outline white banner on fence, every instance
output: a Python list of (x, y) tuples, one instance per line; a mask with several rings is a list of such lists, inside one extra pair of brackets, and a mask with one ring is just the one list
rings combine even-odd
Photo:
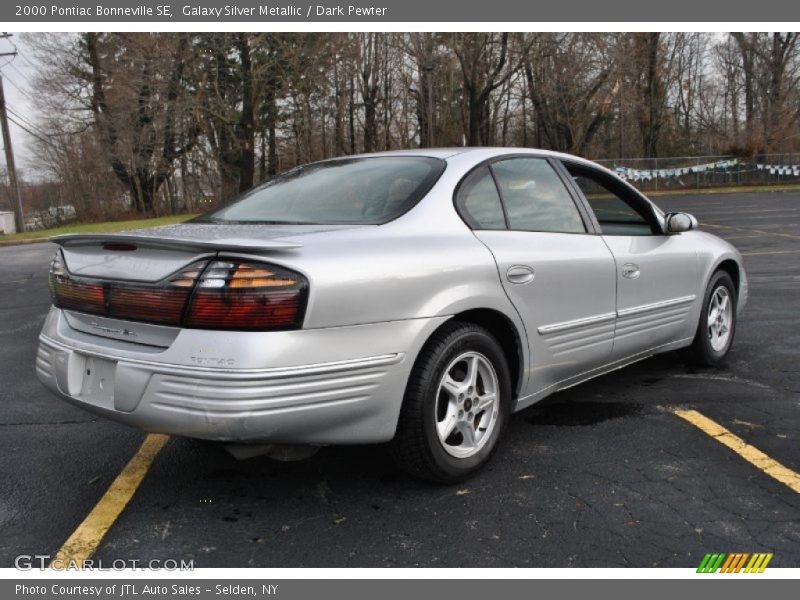
[(728, 159), (719, 161), (690, 166), (664, 169), (660, 169), (646, 170), (623, 167), (614, 167), (616, 174), (624, 179), (632, 181), (647, 181), (658, 178), (663, 179), (678, 178), (687, 175), (701, 173), (709, 171), (727, 170), (743, 163), (738, 159)]
[(779, 175), (800, 176), (800, 165), (783, 165), (761, 164), (757, 164), (757, 170), (766, 170), (772, 175)]

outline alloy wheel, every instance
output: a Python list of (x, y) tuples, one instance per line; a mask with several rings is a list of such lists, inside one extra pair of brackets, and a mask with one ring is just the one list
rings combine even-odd
[(479, 452), (490, 438), (498, 418), (500, 405), (498, 376), (489, 360), (482, 354), (470, 351), (462, 354), (452, 360), (444, 372), (438, 388), (436, 406), (436, 429), (439, 440), (447, 453), (457, 458), (467, 458)]

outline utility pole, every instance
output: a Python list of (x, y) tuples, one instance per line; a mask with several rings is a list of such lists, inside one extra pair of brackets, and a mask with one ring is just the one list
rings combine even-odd
[[(24, 232), (25, 228), (21, 191), (17, 177), (14, 158), (9, 129), (3, 83), (2, 73), (0, 73), (0, 124), (7, 167), (9, 182), (12, 194), (15, 200), (14, 208), (16, 227), (17, 232)], [(0, 57), (11, 56), (16, 56), (17, 51), (0, 53)], [(0, 34), (0, 39), (8, 39), (12, 35), (8, 33)]]
[(430, 147), (434, 147), (434, 125), (433, 121), (434, 117), (433, 92), (432, 77), (432, 72), (434, 68), (434, 64), (426, 63), (422, 68), (427, 74), (427, 105), (428, 145)]

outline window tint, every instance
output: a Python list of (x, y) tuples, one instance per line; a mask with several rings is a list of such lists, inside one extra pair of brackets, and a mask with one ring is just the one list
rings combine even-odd
[(546, 159), (537, 158), (515, 158), (493, 163), (491, 167), (499, 185), (511, 229), (528, 231), (582, 233), (586, 231), (579, 212), (572, 198), (561, 180)]
[(492, 176), (487, 167), (482, 167), (470, 175), (464, 182), (459, 190), (459, 202), (462, 216), (472, 229), (483, 230), (497, 230), (506, 228), (505, 219), (499, 195)]
[(602, 233), (606, 235), (650, 235), (654, 232), (649, 220), (645, 217), (647, 208), (642, 206), (632, 206), (631, 202), (635, 199), (626, 200), (624, 195), (614, 190), (613, 182), (590, 169), (567, 164), (565, 165), (588, 201), (600, 225)]
[(197, 221), (218, 222), (332, 224), (374, 224), (387, 222), (409, 210), (434, 184), (444, 169), (444, 162), (438, 159), (419, 157), (374, 157), (332, 160), (302, 166), (278, 176), (246, 192), (228, 206), (200, 217)]

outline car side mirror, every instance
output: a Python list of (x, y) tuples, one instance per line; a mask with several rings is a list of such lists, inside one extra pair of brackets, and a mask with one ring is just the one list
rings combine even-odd
[(696, 218), (691, 214), (680, 212), (675, 212), (666, 214), (665, 220), (667, 233), (673, 234), (680, 233), (696, 229), (698, 228), (698, 223)]

